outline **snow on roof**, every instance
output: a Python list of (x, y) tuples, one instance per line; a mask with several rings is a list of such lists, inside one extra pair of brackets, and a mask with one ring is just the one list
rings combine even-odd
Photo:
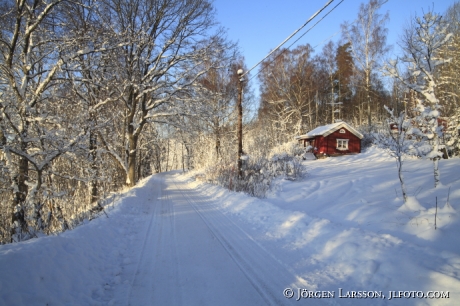
[(304, 135), (301, 135), (294, 138), (299, 139), (306, 139), (313, 138), (317, 136), (323, 136), (323, 137), (327, 136), (340, 129), (341, 128), (345, 128), (355, 135), (356, 136), (361, 139), (363, 138), (363, 135), (355, 129), (345, 122), (341, 121), (342, 122), (337, 122), (332, 124), (321, 126), (318, 127)]

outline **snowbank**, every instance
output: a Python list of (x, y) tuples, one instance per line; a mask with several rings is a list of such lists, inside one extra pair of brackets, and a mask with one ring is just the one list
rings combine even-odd
[[(442, 185), (435, 190), (433, 186), (432, 166), (430, 161), (417, 159), (408, 160), (404, 163), (407, 170), (405, 174), (410, 196), (407, 203), (403, 204), (394, 160), (384, 150), (372, 147), (362, 154), (304, 162), (309, 174), (301, 183), (279, 180), (266, 200), (250, 198), (243, 194), (231, 193), (221, 188), (193, 181), (194, 186), (214, 199), (227, 214), (235, 216), (246, 225), (244, 229), (295, 270), (311, 290), (332, 290), (338, 294), (339, 287), (345, 290), (382, 292), (386, 298), (381, 301), (374, 300), (338, 299), (340, 305), (372, 304), (377, 305), (390, 303), (398, 305), (455, 305), (460, 297), (460, 238), (457, 234), (460, 230), (460, 224), (457, 212), (460, 208), (460, 163), (456, 160), (441, 160)], [(426, 294), (430, 291), (448, 291), (450, 298), (438, 299), (416, 298), (387, 300), (392, 292), (408, 290)], [(434, 225), (436, 196), (438, 200), (436, 230)]]
[(137, 254), (131, 247), (142, 237), (145, 224), (148, 219), (147, 208), (143, 205), (148, 198), (149, 186), (153, 183), (145, 180), (132, 190), (123, 194), (122, 199), (118, 200), (106, 207), (109, 218), (103, 215), (74, 229), (55, 236), (43, 237), (19, 243), (0, 246), (0, 305), (106, 305), (111, 303), (111, 289), (122, 281), (120, 277), (122, 271), (135, 262)]

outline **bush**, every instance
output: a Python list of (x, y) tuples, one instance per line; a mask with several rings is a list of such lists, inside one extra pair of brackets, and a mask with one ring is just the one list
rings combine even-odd
[(363, 139), (361, 139), (361, 146), (362, 150), (368, 148), (374, 144), (375, 138), (374, 136), (375, 134), (376, 129), (377, 131), (381, 129), (379, 126), (373, 126), (370, 131), (368, 126), (362, 126), (357, 128), (357, 130), (363, 135)]
[(221, 163), (206, 169), (206, 177), (209, 182), (226, 188), (233, 191), (241, 191), (256, 197), (265, 197), (266, 193), (270, 188), (273, 179), (279, 177), (291, 180), (296, 180), (304, 177), (306, 173), (306, 169), (302, 164), (302, 159), (298, 156), (294, 156), (297, 150), (293, 149), (290, 153), (279, 150), (269, 158), (262, 157), (255, 159), (248, 159), (244, 161), (243, 172), (242, 178), (239, 178), (236, 164), (225, 164)]
[(305, 153), (305, 148), (301, 147), (297, 142), (288, 142), (281, 145), (275, 147), (271, 149), (268, 156), (271, 158), (275, 156), (283, 155), (294, 156), (299, 156)]

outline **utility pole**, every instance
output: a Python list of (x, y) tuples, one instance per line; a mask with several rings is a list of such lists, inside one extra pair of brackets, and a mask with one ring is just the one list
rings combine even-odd
[[(335, 113), (336, 111), (334, 107), (336, 105), (341, 105), (344, 103), (342, 102), (333, 102), (329, 103), (326, 103), (332, 106), (332, 123), (335, 123)], [(338, 108), (339, 116), (340, 114), (340, 108)]]
[(242, 159), (241, 159), (243, 154), (242, 143), (242, 122), (243, 112), (242, 107), (243, 83), (243, 69), (239, 69), (237, 72), (238, 78), (238, 99), (237, 104), (238, 120), (237, 127), (238, 149), (238, 161), (237, 165), (238, 169), (238, 173), (240, 180), (242, 177)]

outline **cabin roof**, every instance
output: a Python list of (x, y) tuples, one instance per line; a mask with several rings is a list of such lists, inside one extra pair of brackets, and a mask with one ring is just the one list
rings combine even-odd
[(299, 140), (304, 139), (309, 139), (314, 138), (317, 136), (321, 136), (325, 137), (329, 135), (342, 128), (345, 128), (360, 139), (362, 139), (363, 135), (355, 129), (345, 122), (341, 121), (343, 122), (337, 122), (332, 124), (321, 126), (320, 126), (316, 128), (304, 135), (296, 136), (295, 138)]

